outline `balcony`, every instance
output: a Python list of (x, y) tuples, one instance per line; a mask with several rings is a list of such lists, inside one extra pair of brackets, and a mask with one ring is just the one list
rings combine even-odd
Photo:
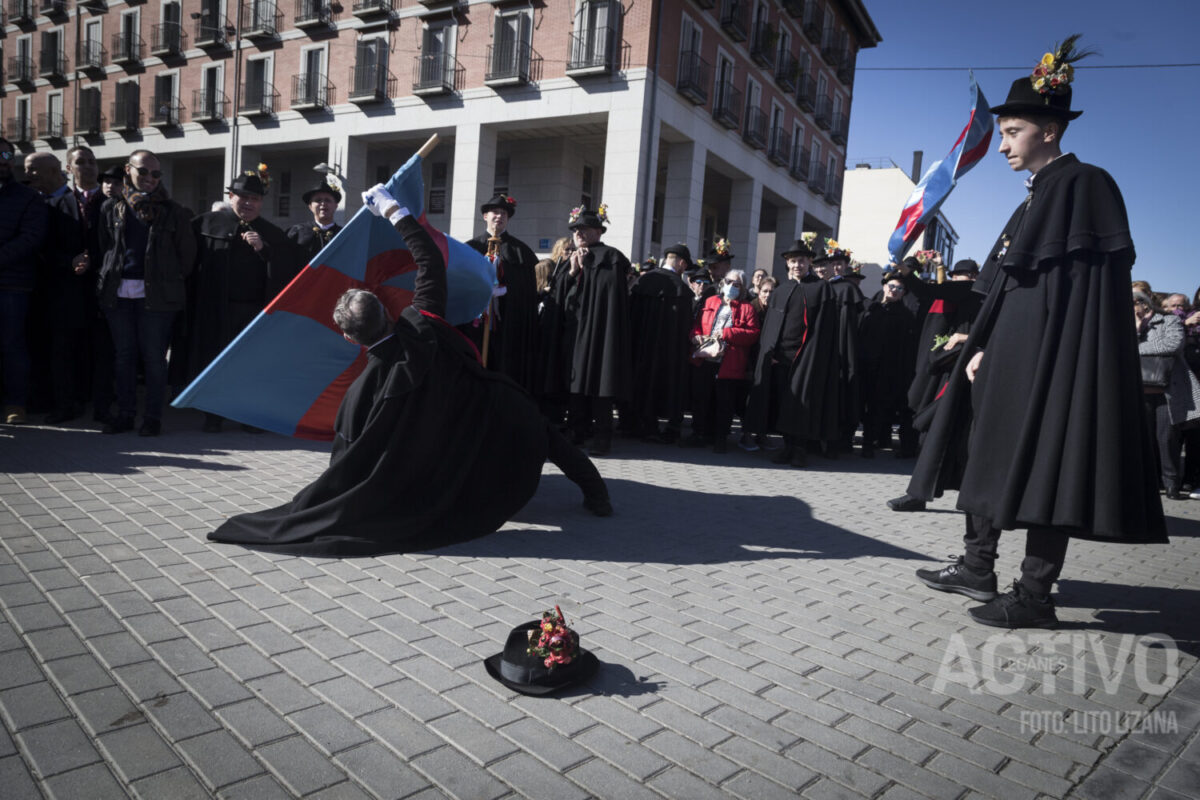
[(837, 77), (845, 85), (850, 86), (853, 82), (856, 64), (856, 52), (847, 45), (841, 51), (838, 58), (836, 70)]
[(395, 0), (355, 0), (352, 9), (353, 15), (361, 19), (365, 19), (383, 16), (390, 17), (394, 11)]
[(152, 33), (151, 55), (165, 58), (182, 56), (185, 48), (185, 34), (180, 23), (169, 22), (153, 25)]
[(749, 3), (744, 0), (722, 0), (720, 20), (721, 26), (734, 41), (740, 42), (746, 40), (749, 32)]
[(771, 69), (775, 64), (776, 45), (778, 40), (778, 33), (775, 27), (768, 23), (760, 23), (755, 25), (751, 36), (750, 53), (751, 59), (761, 67), (765, 69)]
[(816, 80), (812, 75), (801, 72), (797, 78), (796, 100), (797, 104), (804, 110), (810, 112), (814, 110), (816, 102)]
[(803, 33), (813, 45), (820, 45), (822, 37), (824, 24), (824, 14), (821, 4), (813, 0), (809, 0), (805, 6), (802, 24)]
[(298, 29), (332, 29), (335, 25), (337, 16), (329, 3), (324, 0), (295, 0), (294, 26)]
[(774, 73), (775, 83), (788, 94), (795, 92), (800, 72), (799, 63), (789, 51), (781, 54)]
[(830, 129), (832, 122), (832, 115), (831, 110), (832, 102), (830, 97), (828, 95), (817, 98), (816, 107), (814, 113), (814, 118), (818, 126), (826, 130)]
[(806, 0), (782, 0), (783, 9), (793, 18), (800, 18), (804, 15)]
[(68, 8), (66, 0), (39, 0), (38, 6), (40, 14), (50, 17), (63, 17), (67, 15)]
[(819, 164), (811, 164), (808, 179), (808, 188), (812, 191), (818, 194), (823, 194), (826, 189), (826, 171), (824, 166)]
[(171, 128), (180, 127), (182, 123), (183, 106), (176, 96), (155, 97), (150, 118), (150, 124), (155, 127), (164, 128)]
[(8, 4), (8, 22), (18, 25), (28, 24), (33, 22), (36, 15), (35, 8), (33, 0), (11, 0)]
[(508, 42), (501, 45), (489, 45), (486, 54), (487, 69), (484, 80), (486, 85), (496, 87), (528, 84), (530, 80), (530, 66), (532, 55), (531, 46), (525, 42)]
[(242, 99), (238, 109), (239, 115), (249, 118), (270, 117), (275, 113), (279, 98), (279, 94), (271, 83), (264, 81), (247, 81), (243, 86)]
[(68, 73), (67, 59), (63, 51), (53, 50), (43, 50), (39, 55), (39, 75), (52, 81), (65, 79)]
[(827, 28), (823, 33), (820, 47), (823, 60), (831, 66), (836, 67), (840, 50), (838, 37), (833, 28)]
[(134, 93), (129, 93), (133, 95), (115, 100), (112, 106), (112, 121), (110, 130), (120, 132), (137, 132), (141, 127), (142, 113), (140, 109), (138, 96)]
[(769, 160), (777, 166), (788, 167), (792, 155), (791, 144), (791, 135), (781, 126), (775, 126), (770, 133), (767, 149), (767, 155)]
[(768, 121), (767, 114), (760, 108), (752, 106), (747, 109), (745, 123), (743, 130), (743, 140), (754, 149), (762, 149), (767, 145)]
[(351, 103), (362, 105), (387, 101), (397, 92), (397, 78), (380, 65), (360, 64), (350, 68), (350, 90), (348, 99)]
[(681, 53), (676, 85), (678, 92), (696, 105), (706, 104), (708, 100), (708, 90), (711, 80), (711, 65), (700, 57), (699, 53), (689, 50)]
[(717, 83), (714, 89), (715, 96), (712, 113), (714, 120), (728, 129), (734, 130), (738, 128), (741, 120), (742, 102), (742, 92), (730, 83)]
[(843, 177), (839, 174), (836, 178), (833, 176), (828, 176), (827, 185), (825, 192), (825, 200), (832, 205), (839, 205), (841, 200), (843, 181)]
[(291, 108), (297, 110), (326, 110), (334, 103), (334, 87), (325, 74), (303, 74), (293, 75), (292, 85)]
[(15, 117), (9, 119), (5, 132), (7, 138), (12, 142), (16, 144), (27, 145), (31, 145), (35, 138), (34, 126), (31, 119), (24, 117)]
[(839, 144), (846, 144), (848, 136), (848, 115), (843, 112), (833, 116), (831, 130), (831, 137), (833, 141)]
[(88, 9), (98, 13), (103, 13), (108, 10), (107, 0), (81, 0), (80, 7)]
[(801, 140), (797, 140), (793, 145), (793, 152), (789, 170), (789, 174), (798, 181), (805, 182), (808, 178), (811, 155), (808, 149), (802, 146)]
[(220, 122), (225, 120), (228, 107), (228, 100), (224, 92), (220, 90), (215, 90), (210, 92), (200, 89), (193, 90), (192, 119), (197, 122)]
[(81, 104), (75, 117), (74, 129), (75, 135), (99, 135), (103, 130), (105, 119), (100, 112), (100, 107), (98, 103), (99, 95), (98, 90), (95, 98), (97, 102), (89, 104)]
[(452, 60), (446, 52), (438, 55), (418, 56), (414, 59), (413, 94), (420, 96), (432, 96), (452, 93), (454, 89), (454, 65)]
[(9, 58), (8, 63), (8, 81), (15, 84), (22, 85), (32, 85), (35, 79), (34, 74), (33, 59), (29, 56), (16, 55)]
[(111, 61), (115, 64), (135, 65), (141, 62), (143, 57), (144, 41), (138, 33), (117, 32), (112, 35)]
[(243, 36), (249, 38), (276, 38), (282, 25), (282, 14), (277, 11), (277, 7), (274, 3), (262, 0), (242, 6), (241, 24)]
[(96, 40), (88, 40), (81, 43), (81, 50), (79, 66), (84, 70), (103, 70), (107, 58), (107, 52), (103, 47), (100, 41)]
[(66, 137), (66, 127), (62, 113), (47, 112), (39, 115), (38, 128), (38, 137), (48, 142), (63, 141)]
[(195, 32), (194, 39), (196, 47), (229, 47), (229, 41), (232, 36), (233, 28), (228, 19), (209, 15), (203, 15), (195, 20)]
[(570, 34), (569, 51), (566, 74), (573, 77), (613, 73), (617, 44), (616, 28), (601, 26)]

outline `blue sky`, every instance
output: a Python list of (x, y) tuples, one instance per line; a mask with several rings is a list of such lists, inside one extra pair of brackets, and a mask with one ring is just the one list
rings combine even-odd
[[(1071, 33), (1082, 33), (1081, 44), (1102, 52), (1079, 63), (1073, 86), (1073, 107), (1085, 111), (1068, 129), (1063, 148), (1111, 173), (1124, 194), (1138, 256), (1133, 277), (1148, 280), (1156, 290), (1181, 291), (1191, 296), (1200, 284), (1200, 265), (1196, 259), (1200, 228), (1200, 155), (1197, 144), (1200, 127), (1200, 67), (1129, 69), (1108, 69), (1118, 65), (1200, 63), (1200, 3), (1195, 0), (1150, 0), (1141, 4), (1111, 0), (1012, 1), (991, 3), (968, 0), (864, 0), (884, 42), (859, 53), (847, 151), (849, 165), (863, 158), (888, 157), (908, 171), (914, 150), (925, 151), (925, 167), (946, 154), (966, 122), (969, 108), (967, 67), (971, 67), (990, 105), (1002, 103), (1013, 80), (1030, 72), (1044, 52)], [(994, 133), (988, 156), (960, 181), (942, 209), (961, 237), (954, 257), (983, 260), (1011, 212), (1024, 197), (1024, 173), (1013, 173), (997, 152), (998, 138)], [(962, 67), (951, 71), (891, 71), (907, 67)]]

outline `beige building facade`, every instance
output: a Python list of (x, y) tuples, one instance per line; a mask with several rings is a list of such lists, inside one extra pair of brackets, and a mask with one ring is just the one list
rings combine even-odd
[(564, 233), (568, 210), (581, 202), (607, 203), (611, 220), (605, 240), (638, 259), (678, 240), (703, 253), (718, 235), (731, 239), (739, 266), (775, 265), (774, 242), (790, 242), (802, 230), (837, 231), (856, 52), (881, 40), (861, 0), (145, 0), (3, 0), (0, 132), (21, 151), (51, 150), (63, 157), (73, 144), (89, 145), (103, 164), (120, 163), (133, 149), (146, 148), (160, 155), (166, 185), (176, 199), (199, 213), (221, 199), (232, 175), (261, 161), (269, 166), (273, 182), (264, 215), (283, 226), (309, 218), (299, 196), (316, 181), (315, 164), (330, 164), (347, 180), (343, 216), (358, 209), (358, 192), (391, 174), (435, 131), (443, 141), (423, 164), (429, 221), (464, 240), (482, 229), (478, 206), (499, 190), (519, 202), (510, 230), (544, 253)]

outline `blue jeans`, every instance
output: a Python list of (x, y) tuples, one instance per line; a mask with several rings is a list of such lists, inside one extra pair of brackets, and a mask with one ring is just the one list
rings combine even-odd
[(104, 310), (112, 334), (115, 356), (114, 366), (118, 411), (119, 417), (131, 419), (136, 415), (136, 382), (138, 358), (142, 360), (146, 389), (144, 419), (161, 420), (165, 401), (167, 374), (167, 353), (170, 341), (172, 324), (177, 311), (149, 311), (145, 309), (145, 299), (118, 298), (116, 307)]
[(31, 364), (26, 335), (26, 326), (31, 296), (29, 292), (0, 290), (0, 358), (3, 368), (4, 401), (6, 405), (23, 407), (27, 404)]

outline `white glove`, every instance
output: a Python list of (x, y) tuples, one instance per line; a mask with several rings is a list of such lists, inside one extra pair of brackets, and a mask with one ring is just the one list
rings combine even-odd
[(370, 189), (362, 194), (363, 203), (369, 209), (371, 213), (377, 216), (382, 216), (384, 209), (398, 205), (397, 201), (392, 196), (382, 184), (377, 184)]

